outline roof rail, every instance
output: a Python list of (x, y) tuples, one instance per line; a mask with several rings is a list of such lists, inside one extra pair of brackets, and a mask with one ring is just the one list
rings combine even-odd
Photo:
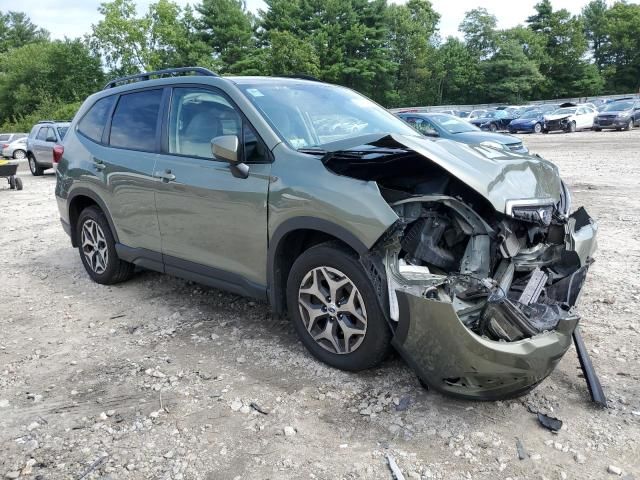
[(103, 90), (115, 87), (120, 84), (131, 83), (138, 81), (144, 81), (149, 80), (152, 76), (156, 77), (169, 76), (175, 76), (179, 74), (186, 74), (190, 73), (205, 76), (218, 76), (217, 74), (208, 69), (201, 67), (181, 67), (179, 68), (174, 68), (148, 72), (117, 78), (110, 81), (104, 86)]
[(280, 77), (285, 78), (299, 79), (313, 81), (317, 82), (324, 83), (323, 81), (313, 76), (305, 74), (290, 74), (286, 75), (283, 75)]

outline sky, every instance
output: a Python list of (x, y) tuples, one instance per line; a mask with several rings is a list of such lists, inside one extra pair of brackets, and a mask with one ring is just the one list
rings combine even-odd
[[(0, 0), (0, 11), (17, 10), (25, 12), (34, 23), (48, 30), (53, 38), (61, 39), (66, 36), (72, 38), (82, 36), (91, 31), (91, 25), (97, 23), (100, 19), (97, 9), (102, 0)], [(460, 36), (458, 27), (466, 11), (475, 8), (480, 4), (497, 17), (499, 28), (509, 28), (525, 22), (526, 18), (532, 14), (537, 0), (484, 0), (480, 3), (476, 0), (432, 0), (435, 10), (441, 14), (440, 34), (444, 39), (448, 36)], [(579, 13), (588, 0), (551, 0), (555, 9), (565, 8), (574, 14)], [(266, 7), (262, 0), (246, 0), (248, 9), (255, 12)], [(136, 4), (140, 13), (144, 12), (153, 0), (138, 0)], [(180, 4), (194, 3), (194, 0), (173, 0)], [(639, 3), (640, 0), (633, 0), (629, 3)], [(615, 0), (606, 0), (611, 4)], [(402, 0), (391, 0), (397, 2), (402, 2)]]

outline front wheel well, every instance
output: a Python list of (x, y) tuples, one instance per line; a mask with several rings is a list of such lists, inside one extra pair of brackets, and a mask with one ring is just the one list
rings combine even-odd
[(358, 255), (355, 249), (346, 242), (335, 236), (320, 230), (308, 229), (298, 229), (289, 232), (283, 236), (275, 247), (275, 251), (271, 265), (268, 267), (272, 269), (270, 277), (271, 281), (269, 287), (269, 297), (272, 304), (272, 307), (277, 314), (286, 314), (286, 290), (287, 282), (291, 268), (296, 259), (305, 251), (318, 244), (330, 242), (340, 245)]

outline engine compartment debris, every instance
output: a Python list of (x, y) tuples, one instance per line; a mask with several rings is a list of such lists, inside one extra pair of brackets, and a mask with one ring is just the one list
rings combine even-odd
[[(503, 152), (486, 151), (466, 146), (478, 159), (478, 178), (491, 169), (496, 176), (483, 187), (477, 179), (459, 176), (452, 166), (408, 139), (389, 135), (359, 146), (327, 153), (323, 159), (325, 166), (338, 174), (376, 182), (384, 199), (397, 215), (398, 220), (370, 251), (383, 265), (388, 298), (382, 301), (395, 334), (393, 343), (424, 383), (438, 390), (469, 398), (494, 398), (523, 393), (534, 387), (550, 373), (571, 344), (571, 335), (579, 320), (575, 307), (595, 250), (597, 226), (582, 207), (571, 214), (571, 196), (555, 170), (545, 161)], [(534, 198), (508, 198), (519, 193), (518, 188), (537, 192)]]

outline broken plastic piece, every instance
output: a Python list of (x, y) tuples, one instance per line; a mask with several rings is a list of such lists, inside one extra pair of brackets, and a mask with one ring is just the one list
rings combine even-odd
[(397, 464), (395, 460), (391, 454), (387, 453), (386, 452), (386, 456), (388, 463), (389, 467), (395, 480), (405, 480), (405, 478)]
[(518, 301), (524, 305), (528, 305), (537, 301), (548, 278), (549, 277), (538, 268), (536, 268), (533, 272)]
[(538, 412), (537, 414), (538, 420), (542, 426), (553, 432), (556, 432), (560, 430), (564, 422), (556, 418), (548, 416), (542, 413)]

